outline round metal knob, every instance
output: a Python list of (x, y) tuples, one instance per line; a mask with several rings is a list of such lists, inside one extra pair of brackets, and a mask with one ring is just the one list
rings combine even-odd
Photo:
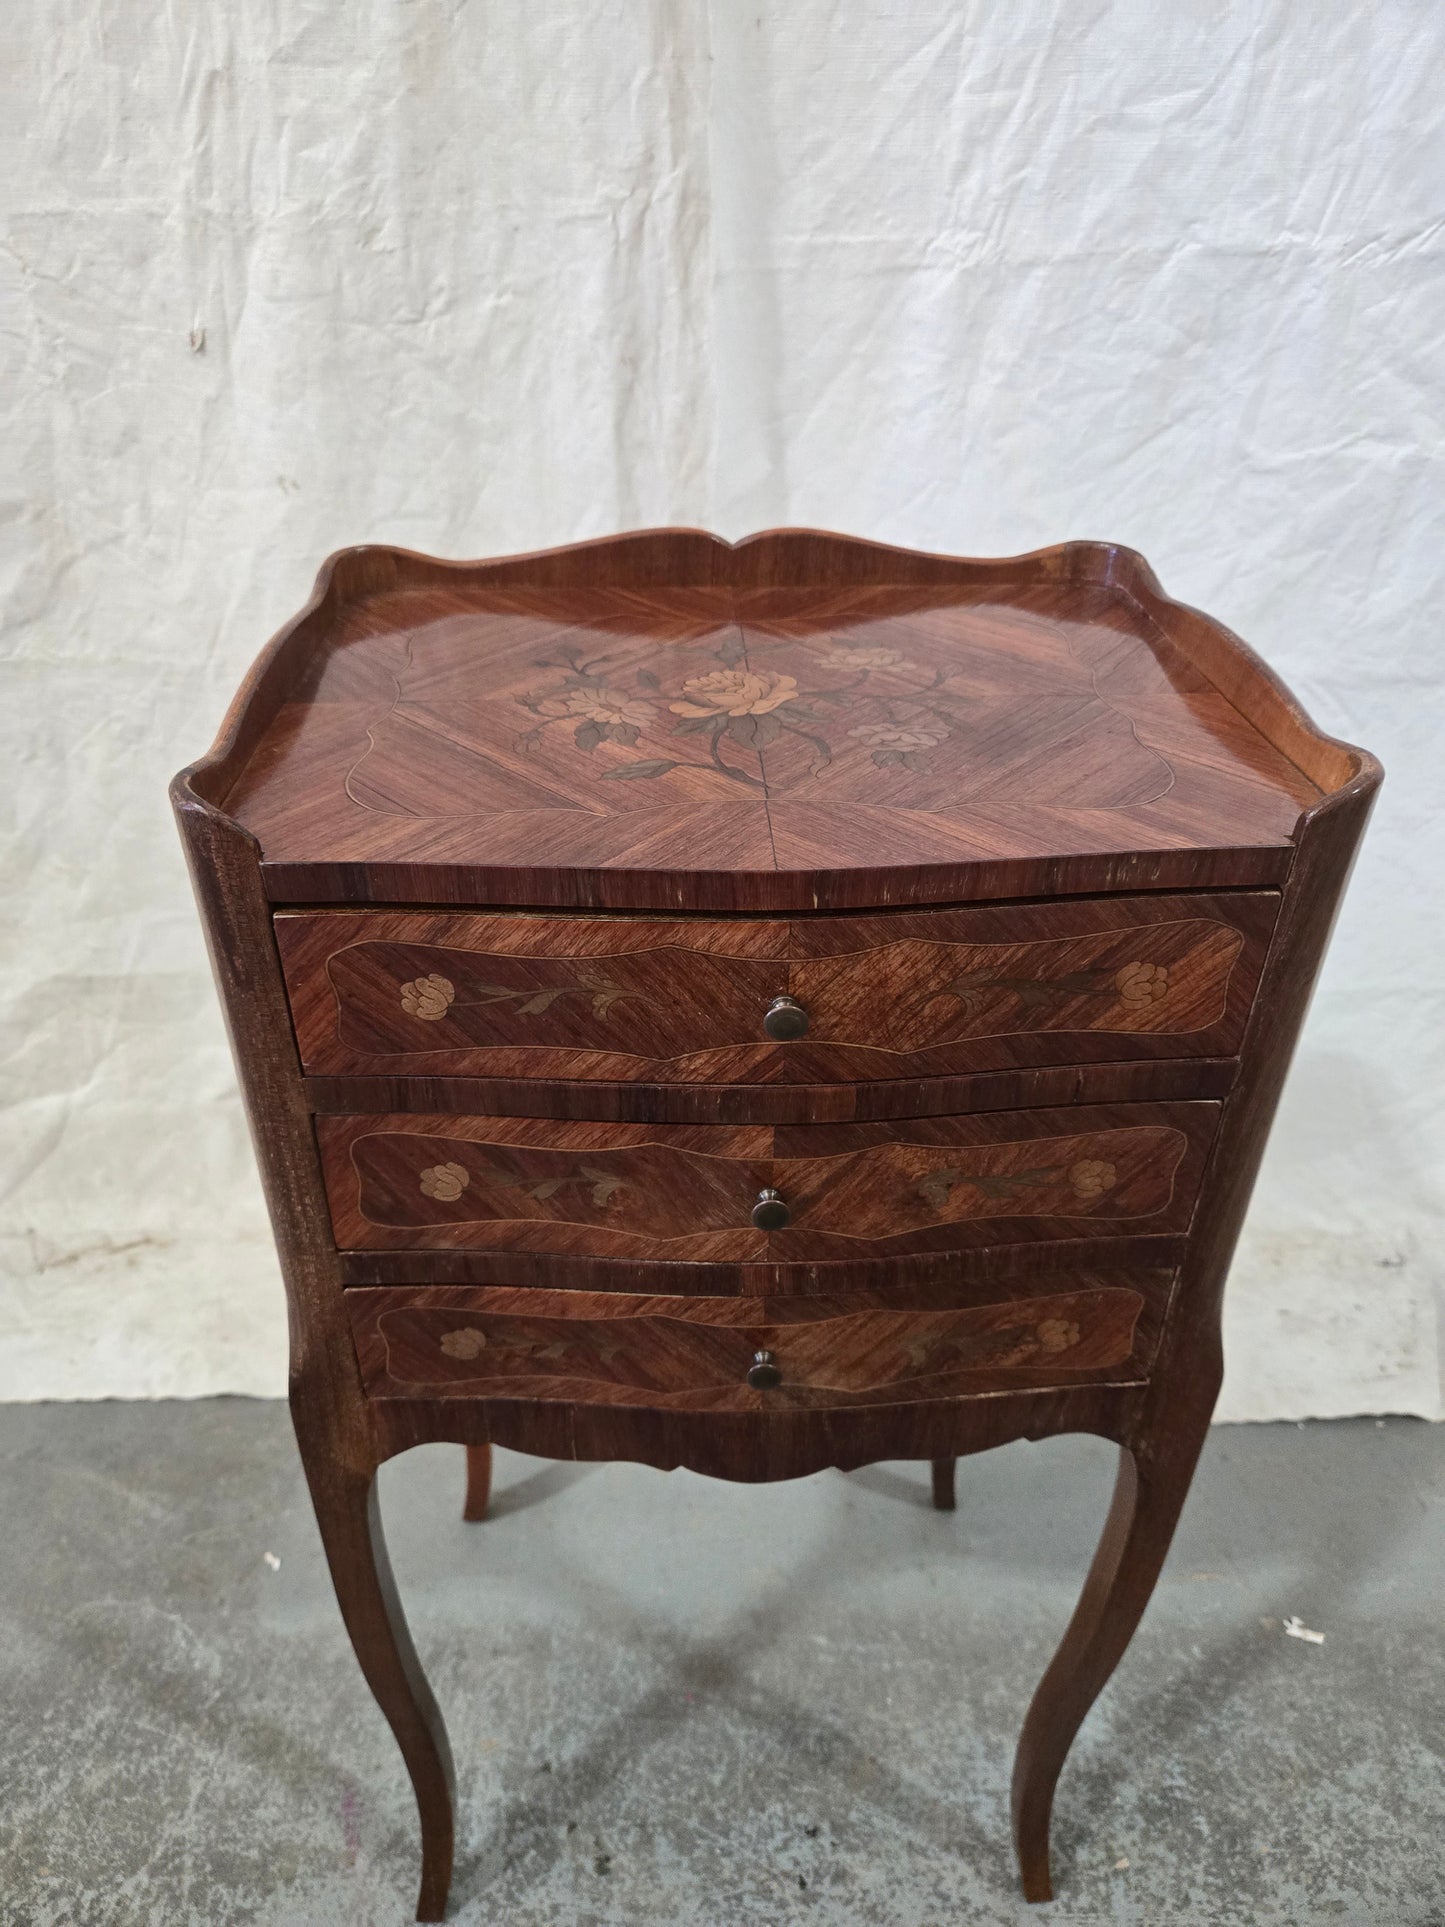
[(791, 996), (781, 994), (772, 1001), (763, 1019), (763, 1026), (768, 1038), (780, 1041), (796, 1040), (807, 1033), (809, 1020), (806, 1009)]
[(763, 1391), (776, 1388), (782, 1381), (782, 1372), (773, 1353), (768, 1350), (760, 1350), (755, 1353), (753, 1362), (747, 1373), (747, 1384), (754, 1390)]
[(777, 1190), (769, 1187), (761, 1190), (751, 1213), (751, 1222), (755, 1228), (766, 1231), (780, 1230), (791, 1222), (790, 1208)]

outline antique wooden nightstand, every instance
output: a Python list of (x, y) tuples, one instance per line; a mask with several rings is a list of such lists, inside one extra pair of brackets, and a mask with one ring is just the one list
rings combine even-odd
[(377, 1465), (422, 1440), (468, 1447), (468, 1516), (484, 1511), (491, 1442), (561, 1459), (628, 1459), (754, 1482), (908, 1456), (932, 1462), (936, 1501), (950, 1504), (956, 1454), (1076, 1430), (1121, 1446), (1117, 1492), (1080, 1604), (1026, 1717), (1013, 1780), (1016, 1841), (1026, 1895), (1048, 1899), (1050, 1802), (1069, 1745), (1141, 1618), (1173, 1533), (1221, 1381), (1221, 1289), (1286, 1068), (1381, 769), (1370, 755), (1322, 735), (1250, 650), (1210, 619), (1169, 599), (1138, 555), (1088, 542), (1003, 561), (950, 560), (812, 532), (772, 532), (733, 546), (700, 532), (664, 530), (499, 562), (452, 564), (381, 547), (341, 552), (253, 670), (210, 753), (172, 786), (251, 1119), (290, 1300), (293, 1418), (345, 1624), (413, 1777), (424, 1843), (419, 1918), (442, 1918), (451, 1874), (453, 1777), (447, 1738), (399, 1609), (376, 1512)]

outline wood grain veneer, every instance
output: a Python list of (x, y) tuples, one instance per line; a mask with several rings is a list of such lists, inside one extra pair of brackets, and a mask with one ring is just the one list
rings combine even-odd
[[(819, 1299), (723, 1299), (517, 1291), (380, 1288), (347, 1295), (365, 1384), (373, 1396), (516, 1397), (694, 1412), (754, 1412), (834, 1409), (1093, 1380), (1120, 1382), (1142, 1378), (1156, 1342), (1165, 1298), (1149, 1278), (1046, 1291), (960, 1307), (922, 1290), (883, 1300), (866, 1294)], [(747, 1384), (748, 1365), (764, 1349), (776, 1359), (781, 1382), (762, 1391)]]
[[(1270, 891), (1239, 895), (1105, 899), (876, 917), (778, 921), (315, 912), (280, 915), (276, 929), (304, 1063), (314, 1073), (640, 1080), (714, 1083), (839, 1082), (1146, 1056), (1227, 1055), (1237, 1050), (1280, 899)], [(763, 1029), (771, 1002), (788, 995), (807, 1017), (806, 1036), (775, 1043)]]
[[(963, 1246), (1186, 1230), (1219, 1108), (1200, 1103), (1083, 1108), (853, 1126), (734, 1128), (597, 1124), (531, 1119), (427, 1117), (322, 1118), (318, 1129), (337, 1242), (345, 1249), (461, 1247), (716, 1263), (828, 1260), (864, 1245), (880, 1256)], [(785, 1228), (763, 1230), (749, 1220), (760, 1195), (777, 1191), (793, 1216)]]
[[(1053, 1793), (1075, 1732), (1132, 1636), (1165, 1558), (1221, 1382), (1221, 1291), (1284, 1075), (1381, 771), (1368, 753), (1324, 735), (1238, 637), (1166, 595), (1142, 558), (1108, 543), (1075, 543), (999, 562), (921, 555), (810, 531), (775, 531), (740, 544), (669, 529), (494, 562), (451, 564), (383, 547), (341, 552), (241, 687), (214, 748), (171, 787), (247, 1102), (289, 1299), (295, 1427), (344, 1621), (411, 1774), (423, 1831), (419, 1918), (441, 1919), (452, 1875), (453, 1769), (443, 1724), (409, 1639), (379, 1530), (376, 1467), (412, 1444), (447, 1439), (468, 1448), (467, 1516), (485, 1513), (493, 1442), (560, 1458), (626, 1458), (756, 1482), (901, 1456), (929, 1460), (936, 1504), (952, 1504), (956, 1457), (1014, 1439), (1089, 1430), (1121, 1447), (1115, 1500), (1074, 1618), (1028, 1712), (1014, 1769), (1014, 1829), (1025, 1894), (1047, 1899)], [(788, 1224), (759, 1229), (756, 1191), (781, 1192)], [(772, 999), (790, 999), (791, 1036), (759, 1031)]]
[(267, 889), (279, 900), (557, 904), (636, 909), (807, 910), (888, 904), (904, 868), (911, 902), (1147, 888), (1274, 885), (1288, 875), (1295, 825), (1321, 795), (1284, 711), (1277, 743), (1220, 685), (1234, 659), (1226, 633), (1157, 597), (1125, 550), (1077, 543), (995, 565), (924, 556), (810, 532), (776, 532), (733, 547), (692, 531), (658, 531), (500, 563), (447, 564), (393, 549), (348, 550), (327, 564), (308, 609), (275, 640), (200, 787), (258, 839)]

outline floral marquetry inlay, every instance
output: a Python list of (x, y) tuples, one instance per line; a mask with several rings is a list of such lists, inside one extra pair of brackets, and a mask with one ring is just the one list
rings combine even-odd
[(1072, 1349), (1080, 1341), (1080, 1326), (1077, 1321), (1055, 1318), (1042, 1320), (1037, 1328), (1039, 1341), (1044, 1352), (1053, 1354)]
[(612, 740), (625, 744), (635, 743), (639, 731), (652, 724), (656, 707), (650, 702), (628, 696), (625, 692), (606, 687), (571, 688), (538, 704), (539, 713), (559, 720), (576, 722), (579, 747), (587, 747), (590, 741)]
[(1078, 1320), (1052, 1316), (1035, 1323), (1002, 1328), (981, 1340), (976, 1337), (963, 1340), (946, 1332), (918, 1338), (906, 1348), (910, 1367), (917, 1373), (938, 1373), (964, 1361), (958, 1355), (966, 1350), (968, 1363), (976, 1369), (1000, 1371), (1059, 1361), (1081, 1343), (1082, 1329)]
[(1013, 996), (1026, 1010), (1039, 1010), (1053, 1002), (1079, 998), (1108, 1000), (1138, 1010), (1160, 1003), (1169, 995), (1170, 977), (1167, 965), (1135, 960), (1115, 970), (1104, 968), (1075, 970), (1047, 978), (977, 970), (959, 975), (934, 995), (956, 999), (966, 1015), (972, 1015), (988, 991), (1003, 991)]
[(544, 1202), (571, 1187), (580, 1188), (592, 1204), (604, 1208), (610, 1208), (619, 1198), (624, 1188), (622, 1178), (597, 1166), (584, 1164), (576, 1171), (533, 1180), (494, 1172), (488, 1174), (491, 1181), (503, 1187), (518, 1190), (533, 1201)]
[(451, 981), (439, 973), (432, 972), (426, 977), (402, 984), (400, 993), (403, 1012), (426, 1021), (436, 1021), (444, 1017), (455, 998), (455, 987)]
[(420, 1189), (423, 1195), (441, 1202), (454, 1202), (460, 1198), (470, 1183), (470, 1175), (464, 1167), (454, 1161), (422, 1170), (419, 1179)]
[(848, 730), (849, 737), (863, 744), (872, 751), (872, 760), (879, 768), (897, 764), (918, 770), (923, 767), (917, 752), (935, 748), (945, 741), (949, 732), (946, 726), (936, 721), (914, 722), (886, 722), (861, 725)]
[[(978, 1139), (983, 1127), (967, 1119), (925, 1123), (872, 1143), (833, 1147), (825, 1130), (815, 1142), (768, 1146), (769, 1133), (754, 1127), (698, 1127), (697, 1132), (635, 1126), (595, 1127), (501, 1120), (411, 1120), (323, 1119), (320, 1130), (343, 1248), (440, 1244), (638, 1257), (663, 1244), (679, 1259), (842, 1257), (844, 1242), (898, 1248), (915, 1237), (935, 1251), (945, 1245), (1094, 1236), (1098, 1226), (1143, 1223), (1162, 1233), (1186, 1217), (1215, 1113), (1201, 1107), (1172, 1107), (1156, 1122), (948, 1144), (936, 1141), (940, 1132)], [(759, 1222), (759, 1202), (775, 1195), (786, 1208), (781, 1222)], [(345, 1138), (353, 1139), (342, 1166), (335, 1152)], [(602, 1137), (596, 1146), (575, 1144), (578, 1134)], [(1067, 1126), (1070, 1112), (1047, 1113)]]
[(1113, 1189), (1118, 1179), (1115, 1164), (1102, 1159), (1079, 1159), (1068, 1165), (1043, 1165), (1019, 1171), (967, 1173), (951, 1167), (936, 1171), (919, 1181), (915, 1189), (938, 1213), (946, 1210), (957, 1186), (972, 1186), (988, 1200), (1012, 1199), (1032, 1190), (1068, 1190), (1077, 1201), (1094, 1201)]
[[(590, 756), (606, 742), (634, 749), (641, 736), (705, 739), (707, 762), (702, 764), (679, 743), (677, 756), (640, 756), (599, 771), (604, 778), (656, 780), (688, 766), (708, 767), (738, 783), (764, 792), (770, 786), (763, 766), (751, 769), (723, 754), (725, 743), (754, 754), (792, 738), (806, 747), (808, 771), (816, 777), (856, 742), (878, 768), (902, 767), (927, 774), (924, 753), (945, 744), (967, 712), (939, 669), (930, 671), (894, 648), (849, 644), (824, 634), (799, 645), (791, 654), (792, 671), (752, 664), (736, 630), (727, 630), (710, 651), (719, 668), (684, 677), (670, 688), (656, 669), (643, 663), (632, 668), (632, 687), (625, 687), (617, 668), (568, 648), (537, 667), (566, 672), (560, 684), (537, 686), (516, 698), (539, 721), (518, 739), (519, 750), (538, 752), (553, 723), (571, 724), (574, 746)], [(871, 679), (883, 679), (869, 694), (873, 720), (857, 724), (852, 717)]]
[(622, 1336), (603, 1327), (577, 1331), (506, 1321), (493, 1321), (486, 1332), (475, 1326), (465, 1326), (446, 1331), (436, 1341), (441, 1352), (454, 1360), (470, 1362), (490, 1353), (490, 1362), (504, 1370), (524, 1363), (560, 1369), (571, 1358), (609, 1368), (623, 1349)]
[(276, 718), (228, 759), (226, 806), (258, 841), (277, 902), (508, 903), (525, 872), (533, 908), (575, 905), (579, 872), (612, 874), (604, 900), (613, 910), (724, 910), (734, 899), (699, 882), (722, 873), (774, 878), (747, 886), (752, 910), (794, 913), (874, 907), (863, 875), (878, 866), (929, 872), (928, 902), (1036, 899), (1119, 888), (1120, 858), (1147, 856), (1148, 889), (1272, 888), (1289, 873), (1295, 826), (1319, 788), (1193, 661), (1195, 617), (1163, 625), (1117, 550), (1091, 544), (990, 565), (911, 556), (816, 533), (790, 532), (733, 547), (690, 532), (663, 532), (543, 557), (454, 566), (386, 550), (351, 552), (329, 572), (327, 600), (296, 630), (287, 654), (309, 665), (296, 690), (326, 721), (326, 747)]
[[(596, 1165), (584, 1164), (575, 1170), (536, 1177), (524, 1176), (504, 1169), (484, 1168), (478, 1174), (481, 1182), (504, 1191), (514, 1191), (537, 1203), (544, 1203), (573, 1187), (582, 1190), (592, 1204), (604, 1208), (612, 1207), (624, 1187), (620, 1177)], [(456, 1202), (472, 1184), (472, 1173), (458, 1162), (449, 1162), (423, 1169), (418, 1176), (422, 1196), (444, 1203)]]
[[(1228, 1055), (1236, 1046), (1263, 940), (1228, 920), (1236, 898), (1209, 916), (1166, 914), (1187, 899), (1104, 908), (1089, 904), (1021, 914), (1018, 935), (997, 912), (947, 911), (900, 919), (716, 926), (674, 921), (577, 920), (474, 914), (304, 914), (276, 920), (293, 986), (309, 976), (300, 1028), (308, 1069), (382, 1068), (376, 1059), (412, 1057), (439, 1074), (629, 1077), (640, 1081), (826, 1081), (833, 1075), (897, 1077), (926, 1070), (935, 1051), (938, 1070), (1000, 1068), (1012, 1058), (1008, 1040), (1063, 1032), (1090, 1039), (1080, 1055), (1090, 1061), (1133, 1055), (1128, 1039), (1149, 1038), (1149, 1054)], [(777, 1039), (766, 1014), (777, 997), (789, 997), (807, 1013), (806, 1030), (793, 1039)], [(1018, 1062), (1050, 1062), (1046, 1043), (1024, 1044)], [(1058, 1062), (1074, 1062), (1078, 1044), (1060, 1044)]]
[(766, 714), (798, 699), (799, 691), (795, 677), (766, 671), (758, 673), (735, 670), (722, 670), (683, 682), (684, 699), (668, 705), (672, 712), (685, 718), (740, 717)]
[(484, 1334), (476, 1328), (461, 1328), (445, 1332), (438, 1340), (439, 1347), (444, 1354), (457, 1360), (468, 1361), (479, 1357), (486, 1348), (488, 1342)]
[(1146, 1005), (1160, 1002), (1167, 996), (1169, 988), (1169, 971), (1166, 965), (1140, 961), (1132, 961), (1121, 968), (1115, 976), (1115, 985), (1122, 1002), (1132, 1005)]
[[(951, 1390), (946, 1381), (1037, 1370), (1057, 1385), (1065, 1374), (1089, 1374), (1126, 1365), (1139, 1339), (1144, 1300), (1133, 1290), (1112, 1286), (979, 1305), (963, 1310), (870, 1308), (777, 1320), (765, 1303), (736, 1304), (704, 1298), (692, 1314), (688, 1301), (664, 1296), (633, 1297), (627, 1314), (596, 1316), (602, 1301), (586, 1291), (532, 1297), (533, 1313), (391, 1303), (380, 1315), (379, 1329), (394, 1390), (412, 1390), (433, 1381), (449, 1387), (488, 1385), (544, 1398), (562, 1395), (551, 1380), (590, 1380), (593, 1394), (611, 1403), (679, 1404), (694, 1409), (755, 1409), (760, 1390), (770, 1406), (867, 1403), (894, 1388), (920, 1398)], [(780, 1375), (774, 1385), (754, 1388), (747, 1377), (760, 1349), (775, 1360)]]
[(1112, 1189), (1117, 1180), (1116, 1167), (1108, 1161), (1095, 1159), (1078, 1160), (1068, 1168), (1067, 1178), (1076, 1195), (1082, 1198), (1098, 1197)]
[(406, 1014), (428, 1021), (438, 1021), (455, 1008), (459, 1010), (489, 1005), (514, 1005), (519, 1016), (542, 1016), (562, 998), (586, 998), (594, 1015), (604, 1018), (615, 1004), (643, 1001), (602, 970), (578, 970), (574, 980), (559, 985), (516, 987), (476, 978), (463, 985), (467, 994), (459, 998), (453, 981), (437, 973), (400, 985), (401, 1007)]

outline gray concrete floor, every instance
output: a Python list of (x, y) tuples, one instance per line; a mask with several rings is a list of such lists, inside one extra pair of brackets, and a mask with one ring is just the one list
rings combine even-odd
[[(1154, 1606), (1065, 1768), (1055, 1822), (1057, 1902), (1029, 1909), (1016, 1894), (1005, 1797), (1013, 1742), (1030, 1691), (1066, 1619), (1107, 1500), (1113, 1453), (1093, 1439), (1014, 1447), (961, 1464), (959, 1512), (930, 1511), (925, 1467), (895, 1465), (755, 1490), (630, 1467), (566, 1468), (499, 1453), (494, 1517), (463, 1526), (461, 1451), (429, 1446), (384, 1469), (383, 1500), (399, 1582), (452, 1735), (459, 1768), (460, 1844), (451, 1918), (487, 1923), (798, 1923), (906, 1927), (963, 1923), (1418, 1927), (1445, 1922), (1441, 1603), (1445, 1570), (1445, 1426), (1366, 1422), (1217, 1430)], [(345, 1646), (281, 1405), (221, 1402), (1, 1407), (0, 1920), (28, 1927), (223, 1927), (242, 1922), (360, 1927), (409, 1921), (417, 1868), (413, 1812), (398, 1755)], [(1327, 1635), (1320, 1646), (1282, 1634), (1289, 1614)]]

